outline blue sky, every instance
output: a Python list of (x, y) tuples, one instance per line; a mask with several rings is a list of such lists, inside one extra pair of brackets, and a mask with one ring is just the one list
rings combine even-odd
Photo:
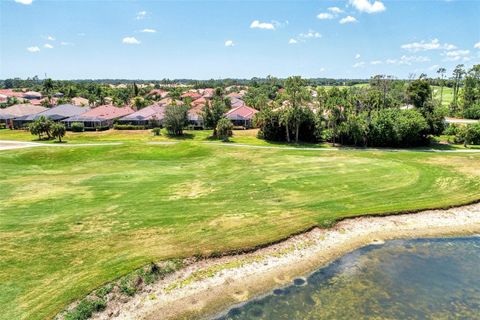
[(443, 66), (450, 73), (456, 64), (463, 63), (467, 66), (480, 62), (480, 1), (442, 0), (431, 1), (357, 0), (333, 1), (148, 1), (124, 0), (120, 1), (22, 0), (0, 0), (0, 78), (46, 76), (56, 79), (111, 78), (145, 79), (184, 78), (204, 79), (233, 77), (240, 78), (299, 75), (306, 77), (363, 78), (384, 72), (405, 79), (410, 73), (435, 75), (436, 68)]

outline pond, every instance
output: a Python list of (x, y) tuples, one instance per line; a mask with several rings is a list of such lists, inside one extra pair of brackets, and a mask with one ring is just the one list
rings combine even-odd
[(367, 246), (352, 252), (313, 273), (308, 278), (296, 278), (291, 285), (273, 290), (270, 294), (250, 301), (240, 306), (236, 306), (216, 318), (221, 320), (234, 319), (364, 319), (368, 318), (411, 319), (449, 319), (453, 318), (480, 319), (480, 237), (400, 240), (389, 241), (383, 244)]

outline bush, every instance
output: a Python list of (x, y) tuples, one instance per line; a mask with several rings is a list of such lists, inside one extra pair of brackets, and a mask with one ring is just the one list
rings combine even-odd
[(145, 126), (141, 125), (123, 124), (114, 124), (114, 129), (119, 130), (145, 130), (146, 128)]
[(88, 319), (92, 316), (94, 312), (102, 311), (106, 308), (106, 304), (105, 300), (101, 299), (95, 299), (93, 300), (86, 298), (80, 302), (75, 308), (67, 313), (64, 318), (66, 320), (84, 320)]
[(51, 133), (54, 138), (58, 138), (58, 142), (62, 142), (62, 137), (64, 137), (66, 132), (66, 129), (64, 125), (60, 123), (54, 123), (51, 127)]
[(166, 107), (165, 111), (164, 122), (164, 126), (167, 130), (170, 135), (183, 135), (183, 129), (187, 123), (187, 117), (188, 107), (175, 105), (171, 105)]
[(227, 142), (232, 135), (233, 125), (232, 123), (229, 119), (223, 118), (218, 121), (216, 129), (218, 138), (225, 142)]
[(161, 134), (161, 128), (157, 127), (152, 129), (152, 133), (156, 136), (160, 136)]
[(480, 123), (476, 123), (478, 124), (472, 124), (465, 126), (461, 127), (458, 133), (455, 137), (455, 142), (458, 143), (464, 143), (465, 145), (469, 144), (474, 145), (480, 145)]
[(478, 103), (469, 107), (464, 110), (463, 115), (465, 118), (472, 119), (480, 119), (480, 103)]
[(458, 134), (460, 128), (459, 127), (457, 124), (448, 124), (444, 130), (443, 133), (445, 135), (449, 135), (454, 136)]
[(83, 123), (81, 122), (75, 122), (71, 124), (71, 130), (74, 132), (83, 132), (85, 128)]

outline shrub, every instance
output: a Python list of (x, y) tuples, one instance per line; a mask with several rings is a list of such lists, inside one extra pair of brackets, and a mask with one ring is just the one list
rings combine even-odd
[(101, 299), (96, 299), (92, 300), (92, 299), (85, 298), (72, 310), (67, 313), (64, 318), (66, 320), (84, 320), (88, 319), (92, 316), (94, 312), (102, 311), (106, 308), (106, 304), (105, 300)]
[(473, 145), (480, 145), (480, 123), (476, 123), (478, 124), (472, 124), (465, 126), (461, 127), (458, 133), (455, 137), (455, 142), (458, 143), (464, 143), (464, 145), (470, 144)]
[(217, 135), (217, 137), (226, 142), (232, 135), (233, 126), (232, 122), (229, 119), (223, 118), (218, 121), (216, 129)]
[(81, 122), (75, 122), (71, 124), (71, 130), (74, 132), (83, 132), (84, 130), (84, 124)]
[(161, 128), (157, 127), (156, 127), (152, 129), (152, 133), (156, 136), (160, 136), (161, 134)]
[(62, 142), (62, 137), (64, 137), (66, 132), (66, 129), (64, 125), (60, 123), (54, 123), (51, 127), (52, 135), (54, 138), (58, 138), (59, 142)]
[(164, 126), (167, 130), (170, 135), (183, 135), (183, 129), (187, 122), (187, 116), (188, 108), (185, 106), (171, 105), (166, 107), (165, 111), (164, 122)]
[(145, 130), (146, 128), (145, 126), (141, 125), (123, 124), (114, 124), (114, 129), (119, 130)]
[(465, 118), (472, 119), (480, 119), (480, 102), (478, 103), (476, 103), (476, 104), (464, 109), (463, 115)]
[(443, 133), (445, 135), (450, 135), (454, 136), (458, 134), (460, 128), (459, 127), (457, 124), (448, 124), (444, 130)]

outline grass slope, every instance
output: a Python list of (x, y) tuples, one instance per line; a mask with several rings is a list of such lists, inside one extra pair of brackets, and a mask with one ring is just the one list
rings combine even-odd
[(431, 154), (416, 152), (357, 151), (313, 151), (233, 148), (198, 143), (195, 139), (172, 145), (148, 145), (131, 137), (124, 145), (95, 147), (34, 148), (0, 152), (0, 286), (0, 319), (42, 319), (52, 317), (67, 304), (101, 285), (151, 261), (251, 247), (276, 240), (315, 225), (328, 226), (338, 219), (352, 216), (447, 206), (469, 202), (480, 198), (480, 154)]

